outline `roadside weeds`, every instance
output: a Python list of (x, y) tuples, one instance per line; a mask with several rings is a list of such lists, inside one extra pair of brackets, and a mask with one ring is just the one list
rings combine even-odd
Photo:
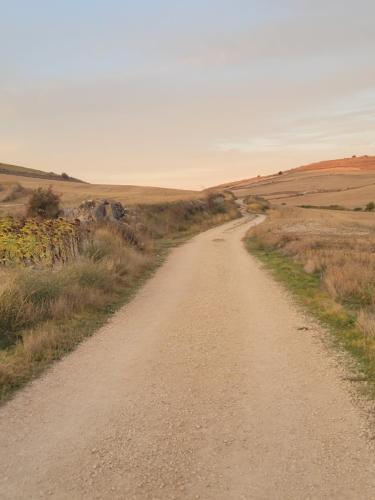
[(74, 349), (81, 341), (92, 335), (121, 307), (126, 304), (164, 261), (170, 250), (200, 232), (238, 217), (237, 207), (231, 203), (225, 211), (216, 209), (208, 213), (195, 213), (185, 212), (191, 208), (188, 203), (159, 206), (155, 217), (150, 206), (142, 212), (149, 223), (149, 231), (142, 236), (144, 241), (138, 241), (138, 246), (130, 243), (114, 225), (102, 225), (93, 229), (89, 240), (84, 244), (80, 255), (70, 261), (51, 267), (43, 265), (28, 267), (18, 265), (2, 270), (3, 285), (0, 291), (0, 404), (9, 399), (15, 391), (39, 375), (55, 361)]
[[(364, 277), (367, 272), (366, 265), (354, 259), (352, 269), (350, 265), (350, 260), (361, 246), (362, 261), (368, 258), (361, 242), (355, 242), (349, 233), (342, 251), (333, 251), (331, 244), (335, 237), (329, 239), (325, 233), (312, 235), (305, 231), (297, 230), (302, 222), (286, 213), (282, 214), (274, 212), (267, 222), (249, 231), (245, 239), (245, 244), (248, 251), (259, 259), (278, 281), (285, 285), (301, 305), (333, 333), (332, 340), (352, 355), (357, 367), (354, 379), (365, 383), (366, 392), (375, 399), (375, 330), (374, 309), (371, 289)], [(353, 273), (353, 279), (349, 279), (350, 273)], [(367, 249), (370, 253), (370, 243)]]

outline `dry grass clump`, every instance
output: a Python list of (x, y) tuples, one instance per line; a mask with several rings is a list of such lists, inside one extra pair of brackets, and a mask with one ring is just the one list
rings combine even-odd
[(5, 192), (0, 201), (6, 203), (11, 202), (18, 200), (27, 196), (31, 193), (31, 190), (24, 187), (19, 183), (18, 182), (14, 183), (11, 183), (5, 186), (0, 184), (0, 191)]
[(231, 197), (229, 200), (222, 195), (215, 193), (208, 193), (206, 198), (202, 199), (150, 205), (140, 205), (133, 211), (136, 217), (137, 223), (147, 230), (148, 235), (153, 239), (167, 238), (176, 233), (194, 233), (224, 222), (232, 219), (238, 216), (238, 208)]
[[(365, 349), (367, 356), (375, 359), (375, 216), (367, 213), (337, 212), (291, 208), (272, 211), (265, 223), (253, 229), (249, 234), (250, 240), (256, 243), (256, 247), (267, 253), (276, 251), (276, 255), (283, 256), (300, 265), (305, 272), (319, 281), (321, 290), (329, 296), (346, 310), (350, 316), (355, 318), (357, 328), (362, 332), (363, 338), (352, 343), (356, 349), (360, 346)], [(306, 287), (310, 286), (306, 280)]]
[(139, 251), (131, 247), (110, 226), (95, 229), (83, 254), (75, 260), (52, 268), (34, 267), (18, 267), (7, 269), (7, 283), (0, 291), (0, 400), (13, 388), (19, 386), (53, 360), (59, 358), (63, 353), (72, 349), (88, 332), (86, 324), (96, 326), (98, 319), (106, 316), (107, 308), (121, 301), (121, 297), (134, 287), (138, 279), (155, 263), (152, 254)]
[(243, 201), (247, 206), (247, 207), (250, 212), (259, 213), (263, 213), (267, 211), (270, 207), (270, 203), (264, 198), (260, 196), (254, 195), (250, 195), (245, 197)]
[(365, 336), (370, 338), (375, 339), (375, 312), (372, 312), (361, 309), (357, 316), (357, 324), (358, 326), (364, 334)]
[(0, 344), (10, 344), (23, 337), (24, 330), (49, 320), (58, 320), (70, 318), (75, 314), (102, 306), (113, 301), (123, 288), (130, 284), (148, 267), (152, 265), (152, 256), (129, 247), (111, 227), (101, 227), (94, 231), (83, 254), (77, 260), (53, 268), (31, 267), (18, 267), (8, 272), (8, 283), (2, 290), (0, 294)]

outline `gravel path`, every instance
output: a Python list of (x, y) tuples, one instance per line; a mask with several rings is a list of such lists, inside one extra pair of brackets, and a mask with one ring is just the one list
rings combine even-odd
[(19, 394), (0, 410), (0, 499), (58, 498), (65, 499), (245, 499), (375, 499), (374, 453), (366, 436), (369, 427), (353, 399), (334, 358), (323, 345), (320, 332), (293, 304), (281, 287), (270, 278), (244, 249), (241, 239), (252, 221), (245, 218), (205, 232), (172, 252), (166, 263), (127, 306), (94, 336)]

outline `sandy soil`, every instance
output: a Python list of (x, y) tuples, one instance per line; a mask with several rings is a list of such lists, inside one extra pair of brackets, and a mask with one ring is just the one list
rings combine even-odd
[(146, 285), (132, 302), (117, 314), (106, 327), (23, 391), (0, 410), (1, 498), (122, 499), (370, 499), (375, 497), (374, 453), (368, 439), (369, 428), (363, 413), (352, 399), (342, 371), (321, 340), (322, 332), (296, 308), (286, 294), (245, 251), (241, 239), (251, 222), (245, 219), (207, 231), (173, 252), (167, 262)]

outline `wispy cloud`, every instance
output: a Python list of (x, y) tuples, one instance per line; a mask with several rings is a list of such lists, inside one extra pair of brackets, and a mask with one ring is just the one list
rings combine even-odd
[(266, 172), (324, 157), (344, 156), (357, 148), (368, 154), (374, 153), (375, 66), (371, 64), (375, 50), (375, 3), (369, 0), (296, 1), (223, 0), (132, 2), (118, 0), (53, 3), (41, 0), (30, 3), (15, 0), (2, 9), (3, 28), (0, 34), (0, 57), (2, 61), (2, 78), (0, 84), (1, 134), (0, 160), (36, 166), (48, 170), (66, 170), (90, 180), (115, 179), (119, 182), (197, 187), (257, 173)]

